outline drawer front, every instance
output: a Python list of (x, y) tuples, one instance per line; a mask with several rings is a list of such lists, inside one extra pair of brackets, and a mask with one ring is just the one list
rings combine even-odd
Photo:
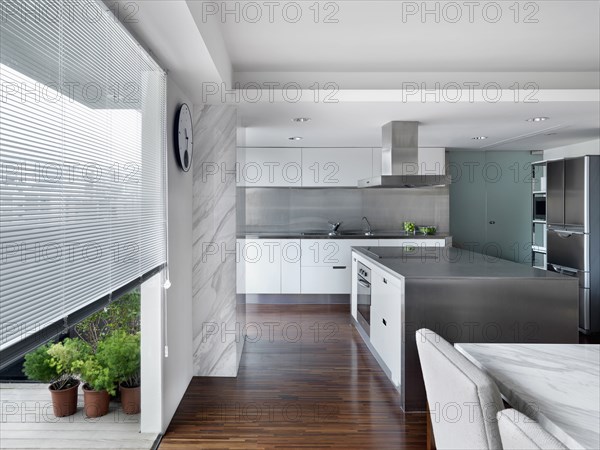
[(351, 247), (365, 247), (378, 245), (379, 240), (363, 239), (301, 239), (301, 246), (302, 250), (301, 263), (303, 267), (325, 266), (329, 267), (338, 266), (345, 266), (349, 267), (351, 264)]
[(301, 294), (350, 294), (352, 286), (351, 280), (352, 276), (351, 271), (351, 265), (346, 266), (320, 267), (301, 267)]
[(585, 255), (586, 234), (569, 233), (555, 230), (549, 228), (547, 232), (547, 260), (549, 264), (555, 264), (581, 270), (586, 270)]

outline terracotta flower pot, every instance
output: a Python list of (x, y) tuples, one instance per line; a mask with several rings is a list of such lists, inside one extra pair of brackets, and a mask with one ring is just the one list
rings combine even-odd
[(122, 407), (125, 414), (137, 414), (141, 411), (140, 400), (140, 386), (134, 387), (126, 387), (120, 384), (120, 390)]
[(77, 399), (79, 383), (78, 381), (75, 385), (69, 388), (60, 390), (54, 389), (50, 385), (49, 389), (51, 394), (54, 415), (57, 417), (63, 417), (75, 414), (77, 410)]
[(84, 411), (87, 417), (91, 418), (95, 418), (103, 416), (107, 414), (109, 409), (110, 396), (106, 390), (98, 391), (92, 390), (85, 386), (83, 386), (84, 398)]

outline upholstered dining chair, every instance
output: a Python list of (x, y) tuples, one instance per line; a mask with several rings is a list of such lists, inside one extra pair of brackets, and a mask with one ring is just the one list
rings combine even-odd
[(542, 428), (539, 423), (518, 411), (513, 409), (507, 409), (502, 411), (498, 412), (497, 417), (499, 430), (504, 450), (557, 450), (568, 449), (560, 441), (551, 434)]
[(416, 332), (416, 342), (423, 375), (436, 449), (454, 449), (501, 450), (502, 446), (496, 416), (503, 407), (501, 395), (496, 385), (490, 377), (478, 368), (440, 336), (428, 329), (421, 329)]

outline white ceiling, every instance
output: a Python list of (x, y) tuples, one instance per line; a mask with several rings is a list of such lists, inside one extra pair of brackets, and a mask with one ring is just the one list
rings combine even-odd
[[(172, 77), (196, 104), (204, 103), (203, 83), (216, 83), (220, 92), (208, 98), (208, 103), (229, 103), (238, 105), (242, 125), (246, 127), (246, 146), (380, 146), (380, 126), (391, 120), (415, 120), (421, 122), (420, 145), (456, 148), (484, 148), (519, 150), (545, 149), (598, 138), (600, 123), (600, 1), (550, 0), (518, 3), (520, 13), (518, 23), (514, 21), (514, 1), (476, 2), (472, 23), (469, 19), (468, 2), (426, 2), (429, 9), (439, 5), (441, 14), (439, 24), (431, 14), (423, 20), (419, 14), (402, 17), (402, 6), (423, 8), (424, 2), (384, 1), (353, 1), (319, 2), (320, 14), (318, 24), (313, 21), (314, 1), (299, 1), (303, 17), (295, 23), (284, 19), (282, 8), (295, 2), (276, 2), (272, 24), (269, 20), (268, 2), (173, 0), (138, 1), (138, 20), (125, 25), (153, 52)], [(464, 88), (467, 82), (496, 83), (504, 88), (529, 83), (540, 88), (536, 103), (511, 102), (509, 90), (497, 104), (478, 98), (473, 102), (402, 100), (402, 90), (422, 84), (428, 88), (456, 83)], [(328, 82), (340, 89), (338, 104), (307, 101), (308, 91), (299, 103), (289, 103), (277, 92), (274, 100), (257, 102), (244, 101), (228, 96), (224, 101), (219, 94), (235, 82), (241, 88), (269, 83), (294, 83), (304, 88)], [(461, 7), (462, 18), (456, 24), (444, 19), (443, 7), (452, 3)], [(502, 17), (494, 24), (482, 15), (483, 7), (492, 4), (501, 5)], [(250, 22), (257, 10), (247, 6), (252, 3), (260, 8), (263, 17), (255, 23)], [(291, 123), (291, 117), (310, 116), (312, 121), (305, 124)], [(535, 124), (524, 120), (536, 116), (548, 116), (551, 120)], [(325, 13), (334, 11), (338, 23), (324, 23)], [(303, 136), (305, 140), (294, 143), (286, 139), (293, 135)], [(490, 136), (485, 142), (471, 140), (476, 135)], [(525, 23), (525, 17), (531, 12), (537, 23)], [(223, 8), (240, 12), (221, 16)], [(206, 14), (208, 8), (218, 7), (216, 14)], [(448, 9), (446, 18), (457, 10)], [(104, 0), (113, 5), (119, 1)]]
[[(244, 18), (253, 20), (255, 9), (240, 10), (238, 23), (235, 15), (228, 15), (221, 22), (221, 29), (235, 72), (256, 72), (289, 71), (306, 72), (490, 72), (599, 71), (600, 65), (599, 1), (553, 1), (523, 2), (517, 9), (512, 1), (495, 2), (500, 6), (501, 18), (495, 23), (491, 22), (497, 11), (490, 2), (475, 2), (471, 23), (466, 2), (428, 2), (427, 8), (439, 7), (439, 15), (428, 14), (423, 21), (421, 14), (407, 15), (403, 20), (403, 11), (415, 5), (422, 13), (425, 2), (371, 1), (335, 1), (327, 10), (339, 23), (324, 23), (325, 7), (320, 8), (319, 22), (315, 24), (312, 2), (301, 2), (302, 17), (296, 24), (284, 19), (283, 8), (274, 9), (273, 23), (269, 23), (268, 9), (262, 6), (262, 19), (253, 24)], [(290, 16), (296, 11), (290, 7), (286, 12)], [(515, 24), (515, 9), (521, 13)], [(537, 23), (523, 23), (527, 20), (537, 20)], [(447, 4), (460, 5), (458, 9)]]
[[(240, 111), (245, 129), (247, 146), (287, 146), (310, 147), (330, 146), (347, 147), (381, 147), (381, 126), (391, 120), (420, 121), (419, 146), (424, 147), (435, 147), (506, 150), (536, 150), (550, 148), (599, 138), (599, 102), (555, 102), (549, 101), (542, 104), (505, 102), (501, 103), (439, 103), (359, 102), (316, 104), (312, 102), (292, 103), (268, 103), (240, 104)], [(548, 121), (536, 123), (526, 121), (529, 117), (550, 117)], [(305, 123), (295, 123), (290, 120), (295, 117), (310, 117), (312, 121)], [(289, 141), (290, 136), (303, 136), (303, 141)], [(473, 140), (474, 136), (488, 136), (482, 141)]]

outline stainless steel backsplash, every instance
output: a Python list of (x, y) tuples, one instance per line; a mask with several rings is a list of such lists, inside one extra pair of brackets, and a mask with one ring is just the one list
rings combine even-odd
[(442, 233), (449, 231), (449, 187), (424, 189), (375, 189), (337, 188), (237, 188), (238, 204), (245, 204), (244, 214), (238, 214), (238, 232), (255, 231), (294, 231), (327, 229), (327, 221), (343, 221), (341, 229), (361, 229), (361, 217), (366, 216), (375, 230), (397, 230), (402, 228), (402, 222), (411, 221), (421, 225), (433, 225)]

